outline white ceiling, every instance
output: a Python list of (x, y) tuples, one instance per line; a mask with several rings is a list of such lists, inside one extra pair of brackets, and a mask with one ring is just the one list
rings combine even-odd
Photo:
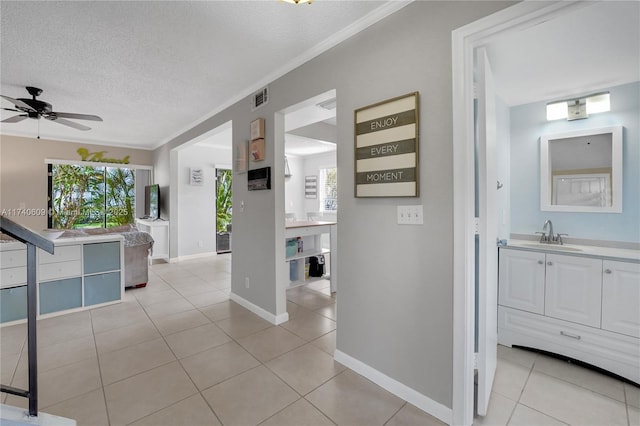
[[(136, 2), (0, 1), (0, 93), (14, 98), (29, 97), (23, 86), (31, 85), (44, 89), (41, 99), (52, 104), (55, 111), (95, 114), (104, 118), (102, 123), (81, 121), (94, 129), (84, 132), (44, 120), (27, 120), (13, 124), (0, 124), (0, 133), (34, 137), (39, 133), (44, 138), (149, 148), (157, 147), (228, 105), (239, 100), (341, 40), (403, 6), (407, 2), (387, 1), (339, 1), (317, 0), (311, 5), (294, 5), (274, 0), (216, 1)], [(613, 85), (640, 80), (640, 1), (588, 3), (578, 11), (495, 41), (488, 48), (499, 94), (510, 105), (556, 99)], [(5, 119), (16, 113), (2, 111), (0, 118)], [(11, 107), (9, 102), (2, 100), (2, 107)]]
[(497, 93), (510, 106), (540, 101), (549, 101), (592, 92), (608, 87), (640, 80), (640, 1), (606, 1), (598, 3), (587, 3), (577, 11), (532, 27), (508, 37), (502, 37), (491, 43), (487, 49), (495, 79)]
[[(100, 115), (105, 122), (80, 122), (92, 126), (92, 131), (83, 132), (44, 120), (26, 120), (15, 124), (2, 123), (0, 133), (35, 137), (39, 131), (43, 138), (154, 148), (176, 136), (228, 105), (239, 100), (343, 39), (404, 6), (406, 2), (372, 1), (317, 1), (310, 5), (294, 5), (274, 0), (248, 1), (177, 1), (173, 2), (51, 1), (0, 1), (1, 93), (12, 98), (29, 98), (24, 86), (35, 86), (44, 90), (39, 99), (52, 103), (54, 111)], [(1, 118), (6, 119), (16, 113), (2, 111)], [(2, 99), (2, 107), (12, 107), (11, 103)]]

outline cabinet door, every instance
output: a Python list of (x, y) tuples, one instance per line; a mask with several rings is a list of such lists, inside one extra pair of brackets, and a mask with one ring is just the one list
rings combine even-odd
[(545, 269), (545, 254), (540, 252), (500, 249), (499, 260), (499, 293), (498, 300), (500, 305), (539, 314), (544, 314), (544, 291)]
[(569, 256), (553, 254), (546, 254), (546, 262), (545, 315), (556, 318), (595, 327), (600, 327), (601, 311), (602, 269), (602, 260), (575, 256)]
[(109, 242), (107, 243), (99, 243), (85, 244), (83, 248), (84, 252), (84, 274), (91, 274), (95, 273), (115, 271), (120, 269), (120, 242)]
[(612, 261), (603, 261), (602, 318), (602, 328), (607, 330), (624, 334), (635, 337), (640, 338), (640, 264)]
[(21, 286), (17, 287), (0, 289), (0, 322), (5, 322), (23, 319), (27, 318), (27, 286)]
[(40, 314), (44, 314), (80, 307), (82, 306), (82, 278), (73, 278), (39, 283), (39, 290)]
[(120, 300), (121, 296), (121, 279), (120, 272), (111, 272), (113, 273), (100, 274), (89, 276), (85, 276), (84, 283), (85, 286), (84, 301), (85, 306), (93, 305), (118, 300)]

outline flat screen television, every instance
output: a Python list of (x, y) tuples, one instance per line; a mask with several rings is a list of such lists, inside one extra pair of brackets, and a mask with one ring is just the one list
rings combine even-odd
[(160, 191), (158, 183), (157, 184), (145, 186), (145, 207), (144, 218), (147, 219), (155, 220), (160, 218)]

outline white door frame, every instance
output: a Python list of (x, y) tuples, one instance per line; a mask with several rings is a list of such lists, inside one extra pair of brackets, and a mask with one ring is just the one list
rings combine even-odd
[(453, 300), (453, 366), (452, 425), (471, 425), (473, 421), (474, 391), (474, 304), (475, 300), (474, 281), (474, 119), (473, 109), (474, 89), (474, 50), (501, 36), (533, 26), (588, 5), (581, 1), (543, 2), (525, 1), (452, 31), (453, 141), (454, 205)]

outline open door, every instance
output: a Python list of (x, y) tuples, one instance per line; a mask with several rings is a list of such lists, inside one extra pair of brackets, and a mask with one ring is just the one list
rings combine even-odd
[(216, 168), (216, 250), (218, 254), (231, 252), (232, 248), (232, 241), (231, 237), (232, 225), (232, 171), (228, 169), (224, 169)]
[(479, 279), (477, 307), (478, 350), (477, 359), (477, 414), (482, 416), (486, 415), (495, 373), (497, 358), (497, 309), (498, 251), (496, 242), (498, 235), (496, 154), (496, 124), (494, 80), (485, 49), (481, 48), (477, 50), (476, 63), (478, 96), (477, 135), (478, 147), (477, 151), (479, 212), (478, 226), (479, 242), (476, 260)]

